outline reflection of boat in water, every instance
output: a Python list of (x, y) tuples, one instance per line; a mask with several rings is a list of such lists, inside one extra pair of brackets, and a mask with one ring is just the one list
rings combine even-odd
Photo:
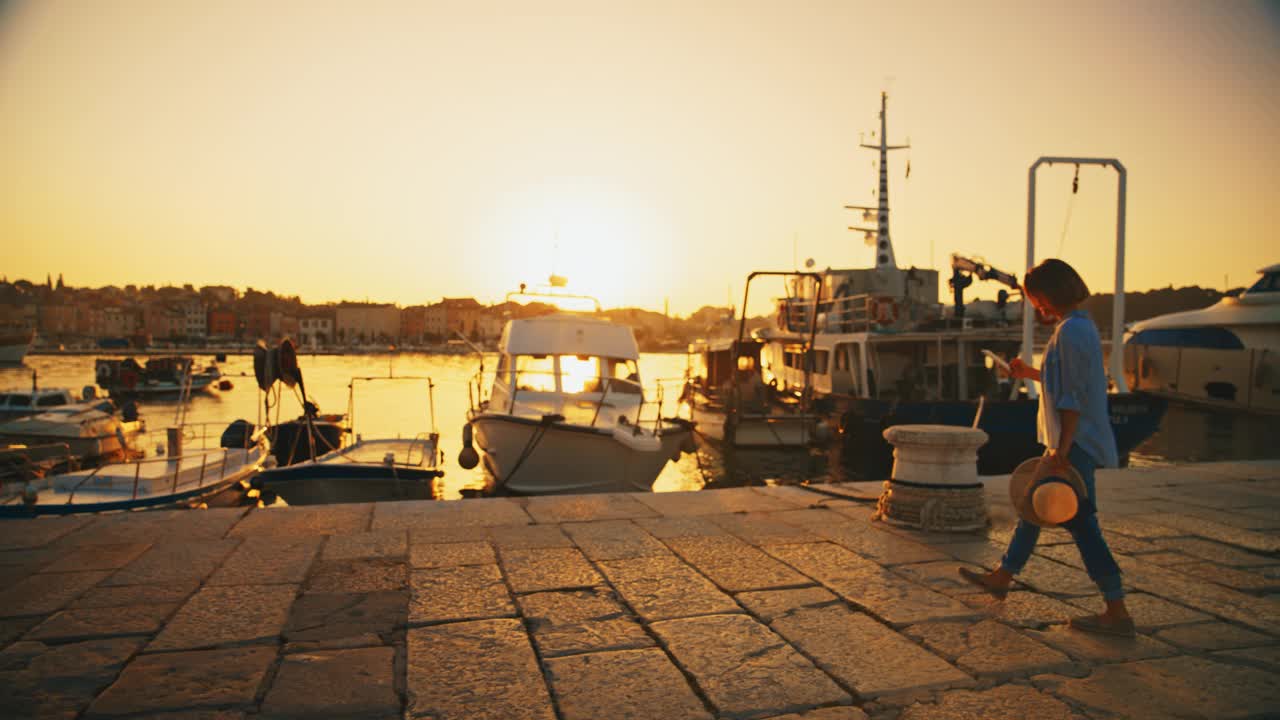
[(1189, 402), (1195, 402), (1227, 409), (1280, 412), (1280, 263), (1261, 269), (1261, 279), (1237, 297), (1228, 297), (1207, 308), (1158, 316), (1135, 324), (1130, 329), (1124, 348), (1124, 366), (1127, 380), (1134, 388)]
[(699, 436), (723, 445), (738, 448), (803, 448), (829, 439), (829, 433), (821, 417), (807, 411), (808, 397), (776, 392), (776, 386), (766, 386), (759, 370), (764, 342), (756, 338), (699, 340), (689, 345), (685, 387), (682, 397)]
[(193, 358), (185, 356), (160, 356), (147, 359), (143, 365), (132, 358), (118, 359), (98, 359), (95, 363), (96, 382), (114, 398), (165, 399), (177, 399), (186, 394), (209, 390), (222, 376), (216, 364), (211, 364), (203, 370), (197, 370)]
[[(471, 389), (472, 405), (464, 431), (464, 448), (458, 462), (465, 468), (473, 467), (481, 456), (498, 489), (521, 494), (650, 490), (662, 468), (692, 442), (691, 427), (685, 421), (661, 418), (661, 402), (647, 402), (639, 376), (637, 344), (631, 328), (602, 319), (567, 313), (508, 321), (501, 336), (498, 365), (486, 396), (483, 365)], [(651, 419), (642, 416), (647, 405), (655, 413)], [(478, 455), (470, 446), (473, 432)]]
[[(336, 423), (344, 416), (319, 416), (314, 405), (306, 399), (305, 389), (292, 344), (285, 340), (277, 351), (260, 347), (255, 354), (255, 369), (260, 389), (268, 393), (277, 380), (289, 386), (296, 384), (302, 389), (304, 416), (290, 423), (277, 424), (273, 429), (278, 441), (288, 442), (290, 448), (286, 457), (292, 464), (281, 461), (281, 466), (261, 472), (251, 483), (267, 505), (277, 496), (287, 505), (302, 505), (434, 498), (434, 480), (445, 474), (440, 469), (439, 434), (435, 431), (433, 385), (429, 378), (402, 376), (352, 378), (349, 384), (348, 426), (344, 428)], [(430, 431), (418, 433), (414, 438), (391, 438), (365, 439), (353, 433), (355, 392), (358, 382), (392, 382), (426, 383)], [(357, 438), (351, 445), (343, 445), (342, 441), (351, 435)]]
[(16, 365), (22, 363), (34, 342), (34, 331), (11, 328), (0, 328), (0, 365)]
[[(243, 448), (212, 447), (207, 444), (213, 437), (203, 425), (181, 427), (168, 429), (166, 449), (160, 456), (107, 464), (95, 469), (67, 473), (28, 483), (23, 492), (6, 498), (0, 504), (0, 517), (21, 517), (101, 512), (190, 505), (205, 500), (252, 476), (269, 456), (269, 446), (264, 433), (256, 433)], [(200, 440), (201, 448), (187, 449), (187, 441)]]
[[(863, 269), (832, 269), (793, 278), (778, 305), (775, 325), (756, 332), (767, 343), (761, 357), (764, 379), (795, 395), (812, 394), (815, 409), (825, 409), (839, 430), (841, 462), (855, 477), (886, 478), (892, 465), (892, 449), (882, 435), (887, 426), (903, 424), (973, 425), (974, 421), (990, 438), (977, 455), (980, 473), (1007, 474), (1022, 461), (1044, 451), (1036, 439), (1036, 387), (1018, 387), (998, 376), (983, 350), (1009, 357), (1021, 353), (1029, 362), (1035, 338), (1031, 312), (1021, 313), (1009, 305), (1010, 291), (1021, 294), (1015, 277), (977, 261), (953, 255), (951, 283), (955, 307), (948, 313), (938, 304), (939, 276), (937, 270), (897, 267), (889, 234), (887, 152), (896, 148), (886, 143), (885, 99), (882, 94), (879, 144), (862, 146), (880, 152), (878, 207), (853, 206), (872, 227), (858, 228), (876, 248), (876, 267)], [(1113, 364), (1112, 379), (1121, 391), (1110, 394), (1112, 427), (1122, 456), (1157, 430), (1166, 402), (1147, 394), (1126, 392)], [(975, 278), (996, 280), (1007, 286), (995, 303), (965, 304), (962, 292)], [(1028, 238), (1028, 267), (1033, 263), (1033, 237)], [(812, 343), (807, 342), (811, 321), (818, 325)], [(1115, 302), (1123, 308), (1122, 286)]]

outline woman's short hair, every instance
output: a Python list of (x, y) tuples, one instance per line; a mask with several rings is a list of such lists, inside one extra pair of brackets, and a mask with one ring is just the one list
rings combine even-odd
[(1067, 263), (1058, 259), (1051, 258), (1045, 260), (1027, 272), (1023, 284), (1024, 291), (1038, 295), (1046, 299), (1056, 308), (1068, 308), (1079, 304), (1089, 297), (1090, 291), (1080, 275)]

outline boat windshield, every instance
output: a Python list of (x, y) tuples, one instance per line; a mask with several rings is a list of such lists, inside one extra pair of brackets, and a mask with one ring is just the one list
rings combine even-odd
[[(514, 364), (516, 388), (521, 391), (546, 392), (560, 392), (568, 394), (599, 393), (604, 391), (607, 383), (609, 393), (642, 394), (637, 365), (634, 360), (586, 355), (517, 355)], [(504, 363), (499, 369), (500, 375), (506, 368)]]
[(1255, 293), (1280, 292), (1280, 273), (1265, 273), (1256, 283), (1246, 291), (1251, 294)]

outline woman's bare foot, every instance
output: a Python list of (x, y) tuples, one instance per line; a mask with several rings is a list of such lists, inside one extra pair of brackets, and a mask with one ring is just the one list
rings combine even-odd
[(1012, 581), (1012, 575), (1002, 567), (987, 573), (979, 573), (961, 566), (958, 571), (961, 576), (971, 583), (978, 586), (999, 599), (1004, 599), (1007, 595), (1009, 587)]

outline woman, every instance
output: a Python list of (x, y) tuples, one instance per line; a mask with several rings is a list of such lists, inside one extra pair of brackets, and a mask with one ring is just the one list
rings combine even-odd
[[(1030, 270), (1025, 277), (1023, 292), (1039, 313), (1059, 321), (1045, 351), (1041, 370), (1016, 358), (1009, 363), (1011, 377), (1031, 379), (1041, 384), (1037, 439), (1048, 448), (1036, 475), (1062, 475), (1073, 466), (1084, 481), (1089, 500), (1096, 508), (1095, 467), (1118, 465), (1118, 456), (1108, 414), (1107, 383), (1099, 334), (1089, 315), (1078, 307), (1090, 295), (1086, 284), (1068, 263), (1050, 258)], [(1088, 573), (1101, 590), (1106, 606), (1102, 614), (1070, 619), (1070, 626), (1084, 631), (1133, 637), (1134, 623), (1125, 605), (1120, 571), (1102, 535), (1096, 514), (1087, 512), (1065, 526), (1072, 534)], [(1029, 560), (1040, 533), (1040, 527), (1024, 519), (1019, 522), (999, 567), (983, 575), (961, 567), (961, 576), (1003, 599), (1012, 581)]]

